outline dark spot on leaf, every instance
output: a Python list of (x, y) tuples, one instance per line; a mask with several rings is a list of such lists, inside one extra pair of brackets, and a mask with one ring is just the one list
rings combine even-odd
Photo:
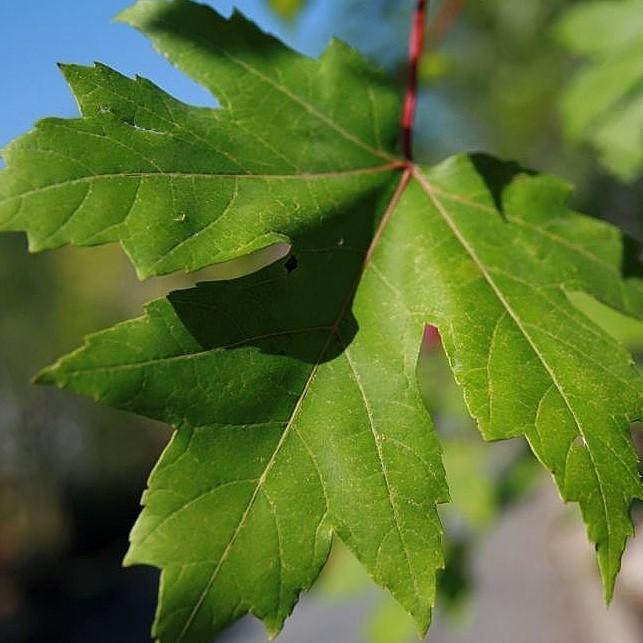
[(291, 255), (285, 263), (284, 266), (286, 270), (289, 274), (298, 268), (298, 261), (295, 255)]

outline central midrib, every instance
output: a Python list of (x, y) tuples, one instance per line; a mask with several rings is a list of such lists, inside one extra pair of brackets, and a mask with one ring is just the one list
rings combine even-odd
[(510, 305), (482, 262), (450, 216), (442, 203), (438, 200), (432, 187), (416, 166), (413, 170), (413, 176), (434, 206), (460, 244), (480, 271), (493, 292), (514, 322), (547, 373), (557, 390), (576, 426), (580, 435), (587, 445), (587, 450), (600, 494), (608, 533), (606, 545), (607, 549), (608, 565), (610, 559), (611, 533), (610, 518), (604, 488), (604, 484), (585, 433), (584, 429), (555, 373), (524, 326), (520, 318)]
[(403, 161), (396, 160), (384, 164), (337, 171), (319, 172), (306, 172), (286, 174), (270, 174), (197, 172), (166, 172), (162, 170), (88, 174), (84, 176), (57, 182), (8, 196), (0, 199), (0, 206), (21, 198), (25, 198), (52, 190), (80, 184), (90, 181), (118, 179), (165, 178), (227, 180), (284, 181), (295, 180), (310, 181), (346, 178), (356, 176), (381, 173), (394, 170), (403, 167)]
[[(197, 601), (190, 613), (177, 639), (177, 643), (183, 639), (189, 629), (206, 597), (235, 543), (274, 464), (294, 425), (304, 400), (316, 376), (318, 370), (334, 338), (338, 336), (339, 327), (344, 318), (347, 309), (360, 281), (362, 274), (369, 263), (382, 236), (394, 212), (408, 185), (412, 175), (412, 169), (410, 164), (406, 164), (393, 195), (384, 213), (367, 251), (362, 266), (341, 307), (335, 323), (330, 328), (327, 340), (322, 348), (305, 384), (303, 390), (294, 407), (289, 420), (271, 456), (262, 473), (234, 531)], [(395, 514), (396, 511), (393, 498), (389, 494), (389, 498)], [(409, 566), (408, 552), (402, 541)], [(400, 527), (396, 519), (396, 527), (400, 533)], [(385, 481), (389, 481), (384, 470)], [(324, 481), (320, 479), (320, 483), (323, 488)]]

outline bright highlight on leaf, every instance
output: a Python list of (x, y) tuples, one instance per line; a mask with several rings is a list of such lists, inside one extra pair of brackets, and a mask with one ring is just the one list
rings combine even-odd
[(47, 119), (6, 149), (8, 168), (0, 174), (0, 229), (27, 231), (32, 249), (120, 242), (142, 276), (197, 269), (285, 241), (291, 245), (290, 256), (252, 275), (229, 281), (203, 283), (149, 304), (144, 316), (89, 337), (83, 347), (42, 372), (38, 379), (171, 424), (177, 431), (152, 474), (126, 560), (162, 568), (160, 599), (154, 633), (162, 643), (202, 642), (247, 612), (263, 619), (270, 635), (278, 633), (298, 598), (317, 578), (336, 533), (372, 575), (415, 619), (420, 632), (427, 630), (435, 594), (435, 573), (444, 563), (436, 504), (449, 500), (438, 440), (420, 397), (415, 372), (424, 325), (437, 325), (456, 379), (486, 440), (525, 436), (541, 463), (552, 472), (563, 499), (580, 503), (609, 599), (627, 537), (632, 533), (629, 504), (643, 496), (628, 425), (643, 414), (641, 379), (625, 349), (572, 305), (566, 293), (583, 292), (634, 318), (643, 314), (643, 278), (636, 247), (615, 228), (567, 209), (568, 186), (482, 155), (456, 156), (431, 169), (397, 157), (400, 99), (391, 83), (345, 44), (334, 41), (319, 60), (304, 59), (236, 14), (226, 20), (208, 8), (183, 0), (142, 0), (120, 17), (145, 33), (174, 64), (214, 93), (222, 109), (189, 108), (144, 79), (131, 80), (104, 66), (63, 69), (82, 110), (81, 119)]

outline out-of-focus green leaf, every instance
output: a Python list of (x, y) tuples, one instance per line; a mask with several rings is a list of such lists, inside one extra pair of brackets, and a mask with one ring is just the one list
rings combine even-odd
[(488, 469), (489, 462), (485, 455), (482, 444), (471, 441), (452, 440), (443, 442), (443, 456), (452, 503), (472, 528), (480, 530), (487, 527), (496, 514), (493, 473)]
[(596, 148), (605, 166), (622, 180), (632, 181), (643, 173), (643, 0), (603, 0), (576, 5), (566, 14), (557, 27), (557, 34), (562, 43), (575, 53), (588, 58), (587, 62), (572, 80), (562, 100), (562, 117), (567, 132), (573, 140), (589, 142)]
[(639, 352), (643, 351), (643, 323), (639, 320), (622, 314), (583, 292), (573, 292), (568, 294), (569, 298), (577, 307), (593, 321), (621, 343), (634, 351)]
[(340, 540), (335, 540), (328, 561), (315, 585), (315, 592), (324, 599), (346, 599), (362, 592), (369, 587), (372, 587), (372, 582), (365, 569), (348, 549)]
[(436, 51), (426, 51), (420, 60), (419, 71), (420, 78), (426, 81), (434, 81), (441, 78), (449, 72), (451, 63), (450, 58), (443, 53)]
[(302, 10), (306, 5), (306, 0), (268, 0), (269, 5), (275, 13), (276, 13), (282, 18), (286, 20), (293, 20)]
[(365, 634), (366, 640), (370, 643), (407, 643), (417, 639), (415, 635), (413, 623), (408, 614), (401, 608), (399, 604), (391, 600), (383, 600), (379, 604), (371, 621), (367, 623)]

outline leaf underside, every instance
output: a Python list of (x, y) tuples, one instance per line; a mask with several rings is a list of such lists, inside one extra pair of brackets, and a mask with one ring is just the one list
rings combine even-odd
[(0, 230), (26, 230), (32, 249), (120, 242), (142, 277), (200, 268), (285, 241), (292, 247), (288, 258), (241, 279), (204, 283), (149, 304), (144, 316), (89, 337), (84, 346), (41, 373), (38, 379), (171, 424), (177, 430), (150, 478), (125, 562), (161, 567), (161, 589), (154, 634), (163, 643), (204, 641), (246, 612), (263, 619), (271, 636), (279, 631), (302, 590), (311, 586), (325, 561), (333, 534), (342, 539), (374, 578), (414, 616), (420, 633), (427, 630), (435, 594), (435, 575), (443, 561), (437, 504), (448, 500), (439, 442), (420, 397), (415, 371), (424, 324), (436, 325), (469, 409), (488, 441), (524, 435), (542, 464), (552, 472), (562, 497), (580, 504), (609, 598), (631, 528), (629, 506), (642, 493), (628, 425), (641, 416), (641, 379), (626, 351), (571, 304), (566, 293), (581, 290), (636, 319), (643, 314), (643, 282), (634, 244), (613, 227), (567, 209), (568, 186), (481, 155), (455, 156), (432, 168), (404, 163), (395, 155), (400, 101), (389, 80), (336, 40), (317, 61), (296, 54), (237, 14), (226, 20), (207, 7), (184, 1), (142, 0), (120, 17), (146, 34), (170, 61), (214, 93), (221, 109), (187, 107), (144, 79), (129, 79), (104, 66), (63, 68), (83, 115), (76, 120), (48, 119), (4, 150), (8, 168), (0, 173)]
[(599, 0), (575, 6), (569, 10), (557, 27), (558, 38), (571, 51), (587, 59), (587, 63), (573, 78), (563, 98), (562, 107), (563, 122), (571, 139), (589, 142), (598, 151), (602, 164), (615, 175), (625, 181), (633, 181), (643, 173), (643, 0)]

